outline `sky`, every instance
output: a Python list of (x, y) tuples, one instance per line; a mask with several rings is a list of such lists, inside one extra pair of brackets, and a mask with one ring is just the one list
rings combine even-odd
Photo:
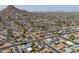
[[(17, 8), (28, 11), (36, 12), (40, 11), (38, 12), (44, 12), (57, 11), (65, 11), (69, 12), (67, 11), (71, 12), (75, 12), (79, 11), (79, 5), (15, 5)], [(7, 5), (0, 5), (0, 10), (1, 10), (7, 7)]]

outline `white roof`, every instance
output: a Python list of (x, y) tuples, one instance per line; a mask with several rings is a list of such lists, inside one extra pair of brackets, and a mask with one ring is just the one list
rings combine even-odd
[(72, 52), (72, 49), (68, 48), (63, 49), (68, 53)]
[(70, 45), (73, 45), (73, 43), (69, 41), (65, 42)]
[(50, 38), (47, 39), (48, 43), (49, 42), (53, 40)]
[(32, 48), (30, 47), (26, 49), (29, 51), (32, 51)]

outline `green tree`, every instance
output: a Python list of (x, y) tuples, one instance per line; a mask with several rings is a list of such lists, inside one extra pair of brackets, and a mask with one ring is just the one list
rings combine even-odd
[(74, 35), (70, 35), (69, 39), (72, 40), (76, 39), (75, 38), (75, 36)]

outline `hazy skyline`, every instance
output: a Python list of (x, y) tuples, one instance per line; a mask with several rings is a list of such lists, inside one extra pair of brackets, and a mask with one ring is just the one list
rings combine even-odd
[[(66, 11), (69, 12), (67, 11), (72, 12), (77, 12), (78, 11), (79, 13), (79, 5), (15, 5), (16, 7), (23, 10), (35, 12), (36, 11), (42, 12), (51, 11)], [(7, 7), (7, 5), (0, 5), (0, 10), (1, 10)]]

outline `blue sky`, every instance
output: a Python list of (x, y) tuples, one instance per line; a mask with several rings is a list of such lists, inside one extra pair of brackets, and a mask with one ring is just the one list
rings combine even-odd
[[(34, 11), (40, 11), (38, 12), (42, 11), (40, 12), (53, 11), (67, 11), (71, 12), (69, 11), (74, 12), (72, 11), (76, 12), (74, 11), (79, 11), (79, 5), (16, 5), (17, 8), (24, 10), (36, 12)], [(3, 10), (1, 9), (8, 7), (5, 5), (0, 5), (0, 10)]]

